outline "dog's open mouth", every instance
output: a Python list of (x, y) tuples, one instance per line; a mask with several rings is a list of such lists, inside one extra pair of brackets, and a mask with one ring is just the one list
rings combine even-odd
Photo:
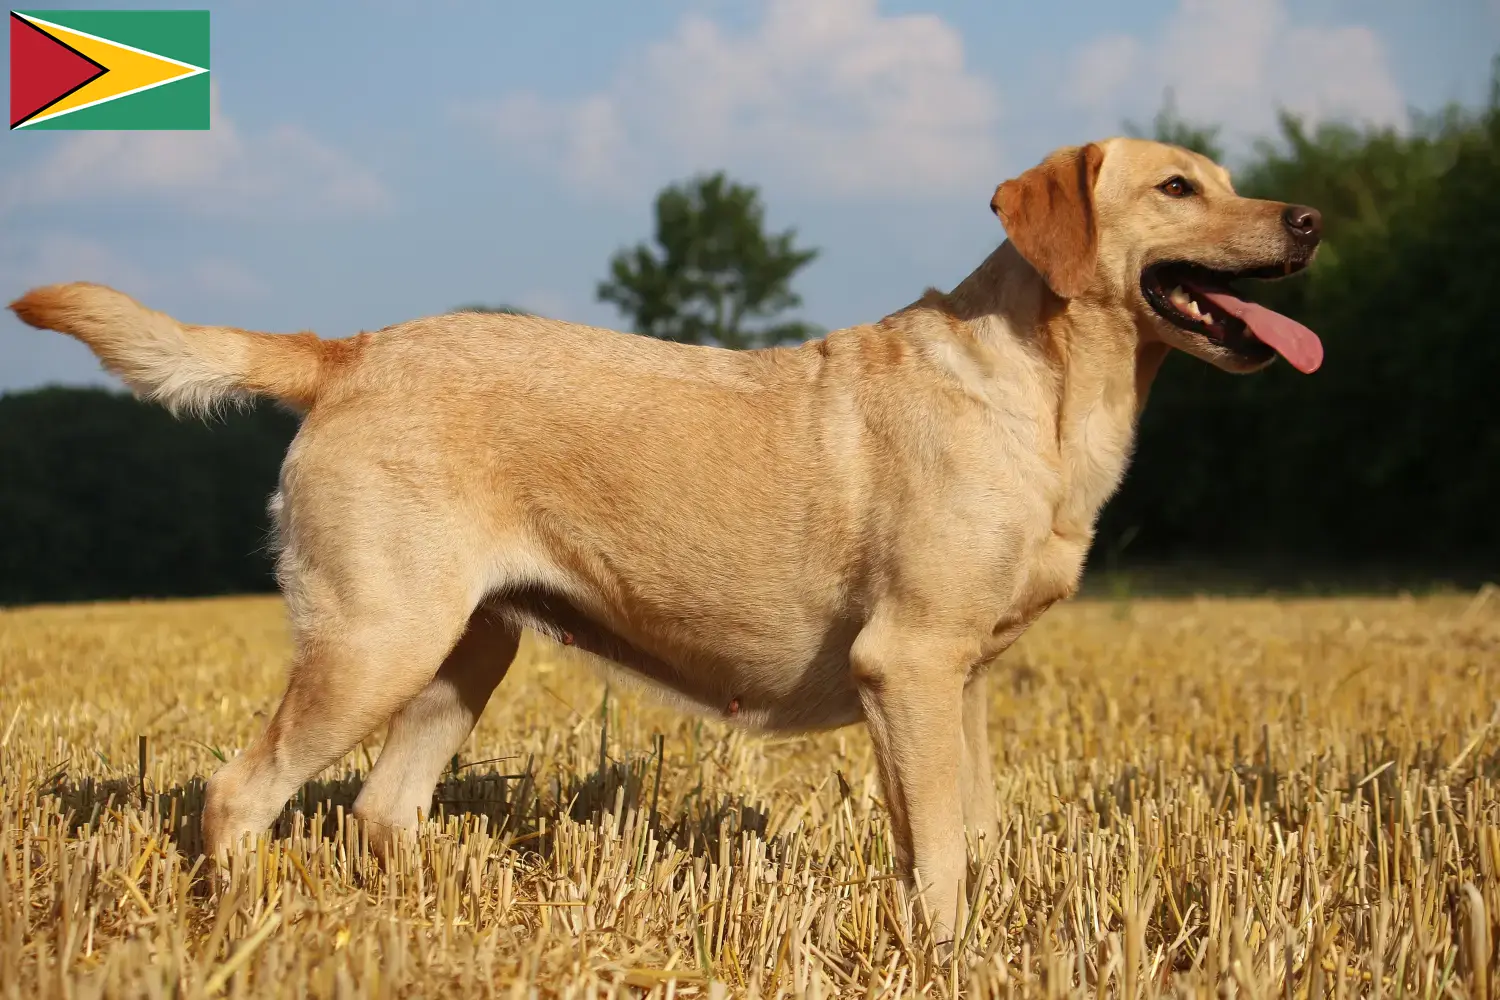
[(1170, 262), (1149, 266), (1142, 275), (1141, 286), (1145, 299), (1158, 314), (1178, 328), (1201, 337), (1251, 363), (1264, 363), (1279, 354), (1300, 371), (1310, 374), (1322, 364), (1323, 348), (1318, 336), (1298, 322), (1258, 304), (1241, 299), (1230, 291), (1230, 282), (1239, 279), (1269, 279), (1283, 276), (1287, 271), (1274, 267), (1234, 273), (1221, 272), (1184, 262)]

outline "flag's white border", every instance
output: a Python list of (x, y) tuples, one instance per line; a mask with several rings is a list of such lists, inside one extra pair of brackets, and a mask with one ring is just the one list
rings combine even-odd
[(18, 126), (15, 130), (25, 129), (33, 125), (92, 107), (196, 76), (210, 71), (208, 69), (76, 29), (66, 25), (58, 24), (14, 10), (16, 15), (30, 23), (62, 31), (179, 66), (190, 71), (170, 78), (63, 110), (35, 117)]

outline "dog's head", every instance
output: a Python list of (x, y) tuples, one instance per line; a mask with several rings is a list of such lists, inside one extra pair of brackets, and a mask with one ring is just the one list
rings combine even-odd
[(1142, 339), (1163, 341), (1228, 371), (1249, 372), (1265, 367), (1279, 353), (1300, 370), (1311, 373), (1322, 362), (1322, 346), (1315, 334), (1289, 318), (1235, 296), (1229, 286), (1237, 279), (1275, 279), (1301, 270), (1311, 262), (1321, 237), (1321, 217), (1314, 208), (1238, 196), (1225, 169), (1207, 158), (1179, 147), (1139, 139), (1115, 139), (1058, 150), (1036, 167), (1000, 185), (991, 202), (1016, 250), (1035, 268), (1050, 290), (1059, 297), (1128, 311)]

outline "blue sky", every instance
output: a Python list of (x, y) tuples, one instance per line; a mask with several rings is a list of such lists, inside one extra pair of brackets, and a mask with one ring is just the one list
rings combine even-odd
[[(1500, 0), (1089, 0), (1046, 4), (853, 0), (477, 2), (272, 4), (250, 0), (212, 4), (214, 125), (208, 133), (8, 132), (0, 143), (0, 295), (6, 301), (38, 282), (102, 280), (186, 321), (341, 336), (477, 301), (515, 303), (561, 319), (619, 326), (620, 317), (593, 297), (611, 251), (650, 235), (650, 200), (664, 183), (717, 167), (761, 187), (773, 226), (792, 226), (822, 254), (800, 277), (804, 318), (829, 328), (873, 320), (915, 298), (928, 284), (951, 288), (1004, 236), (986, 207), (993, 187), (1059, 145), (1119, 133), (1123, 120), (1149, 121), (1169, 85), (1188, 117), (1223, 123), (1236, 151), (1272, 129), (1279, 104), (1315, 118), (1406, 124), (1409, 111), (1483, 99), (1500, 41)], [(44, 384), (108, 382), (88, 352), (65, 338), (24, 328), (7, 313), (0, 320), (0, 390)]]

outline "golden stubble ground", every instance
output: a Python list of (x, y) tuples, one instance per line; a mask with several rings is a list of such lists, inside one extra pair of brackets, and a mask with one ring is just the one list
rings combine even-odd
[(435, 816), (389, 868), (375, 863), (346, 813), (381, 735), (303, 791), (265, 842), (220, 887), (198, 860), (202, 779), (260, 730), (279, 696), (288, 648), (279, 601), (265, 598), (0, 610), (0, 997), (401, 996), (934, 996), (1500, 997), (1500, 594), (1490, 591), (1419, 599), (1078, 602), (1055, 609), (994, 670), (991, 722), (1003, 835), (973, 851), (965, 959), (939, 968), (925, 959), (923, 921), (891, 873), (889, 835), (866, 735), (858, 728), (804, 738), (763, 738), (679, 713), (603, 680), (572, 654), (532, 639), (436, 796)]

